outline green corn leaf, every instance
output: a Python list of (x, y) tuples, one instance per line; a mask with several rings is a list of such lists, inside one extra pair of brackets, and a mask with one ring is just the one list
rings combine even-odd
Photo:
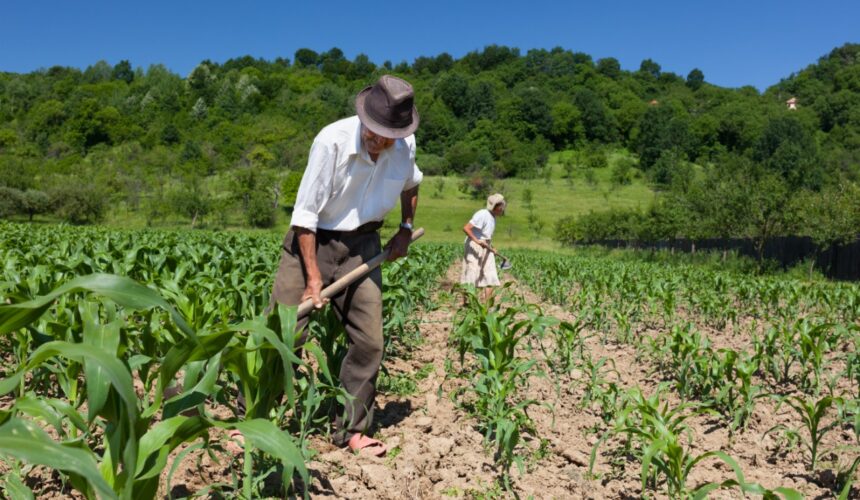
[(123, 307), (134, 310), (145, 310), (157, 307), (168, 312), (175, 323), (187, 337), (194, 338), (195, 334), (177, 311), (156, 292), (128, 278), (109, 274), (92, 274), (76, 278), (55, 289), (50, 293), (27, 302), (0, 306), (0, 334), (6, 334), (35, 322), (50, 306), (57, 297), (72, 292), (84, 291), (108, 298)]
[(844, 483), (837, 500), (846, 500), (851, 491), (854, 476), (860, 465), (860, 456), (858, 456), (847, 470), (843, 471), (839, 474), (839, 478), (844, 478)]
[(121, 361), (101, 350), (96, 350), (81, 344), (75, 344), (63, 341), (54, 341), (43, 345), (33, 352), (23, 371), (28, 371), (39, 366), (46, 360), (57, 355), (78, 361), (91, 361), (102, 369), (107, 378), (117, 391), (125, 406), (132, 423), (136, 420), (136, 411), (137, 397), (133, 387), (131, 375)]
[(14, 409), (26, 415), (43, 421), (55, 429), (62, 431), (63, 428), (61, 415), (57, 414), (56, 410), (48, 404), (45, 399), (37, 397), (33, 393), (29, 393), (19, 398), (15, 402)]
[(145, 434), (140, 439), (138, 451), (137, 469), (135, 473), (136, 480), (144, 480), (158, 476), (166, 465), (169, 453), (181, 443), (192, 441), (202, 435), (212, 424), (207, 420), (201, 417), (194, 417), (176, 416), (157, 423)]
[(33, 500), (34, 498), (32, 491), (25, 485), (17, 475), (6, 475), (3, 481), (3, 488), (11, 500)]
[(89, 486), (103, 499), (117, 499), (116, 495), (100, 474), (94, 458), (89, 452), (80, 449), (68, 447), (55, 442), (43, 431), (31, 422), (13, 418), (0, 428), (0, 451), (5, 454), (27, 463), (43, 465), (55, 469), (75, 473), (84, 478)]
[(161, 418), (166, 419), (172, 417), (186, 410), (194, 407), (202, 403), (216, 391), (216, 384), (220, 369), (221, 353), (218, 353), (207, 362), (207, 368), (205, 374), (192, 389), (174, 397), (165, 403)]
[(293, 473), (297, 471), (305, 484), (309, 484), (309, 474), (300, 451), (286, 433), (267, 420), (261, 419), (255, 419), (244, 422), (238, 422), (233, 426), (240, 431), (248, 442), (252, 445), (279, 460), (284, 468), (283, 478), (286, 482), (291, 480)]
[[(159, 369), (159, 377), (155, 394), (155, 401), (142, 413), (142, 417), (149, 418), (157, 412), (161, 405), (165, 389), (172, 383), (176, 374), (187, 363), (209, 359), (221, 352), (232, 339), (235, 333), (231, 328), (208, 335), (184, 339), (172, 346), (165, 356)], [(2, 389), (2, 382), (0, 382), (0, 389)]]
[(125, 420), (116, 422), (117, 424), (107, 438), (119, 441), (110, 444), (117, 450), (122, 450), (125, 470), (134, 470), (137, 453), (137, 440), (134, 434), (137, 422), (137, 397), (132, 384), (132, 378), (126, 367), (116, 358), (99, 349), (95, 349), (81, 344), (76, 344), (60, 341), (54, 341), (43, 345), (33, 352), (24, 369), (18, 373), (21, 374), (42, 365), (44, 361), (57, 355), (80, 362), (90, 362), (102, 369), (121, 400), (124, 408), (120, 417)]
[[(82, 303), (79, 307), (84, 328), (83, 335), (83, 343), (95, 349), (101, 350), (110, 356), (116, 356), (120, 341), (120, 323), (116, 321), (105, 325), (99, 324), (97, 320), (98, 312), (98, 305), (91, 303)], [(104, 406), (107, 400), (111, 385), (107, 375), (102, 367), (92, 362), (84, 361), (84, 370), (87, 392), (88, 418), (91, 422)]]

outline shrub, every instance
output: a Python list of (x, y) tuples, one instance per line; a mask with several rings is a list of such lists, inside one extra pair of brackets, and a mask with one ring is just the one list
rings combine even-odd
[(592, 150), (588, 155), (586, 161), (586, 167), (594, 169), (608, 167), (608, 162), (606, 156), (604, 152), (600, 150)]
[(20, 190), (7, 187), (0, 187), (0, 218), (16, 214), (20, 212), (23, 194)]
[(487, 197), (492, 187), (493, 178), (490, 175), (482, 173), (475, 173), (470, 177), (465, 179), (460, 183), (459, 190), (468, 195), (475, 200)]
[(80, 184), (71, 182), (56, 187), (50, 194), (50, 205), (54, 207), (57, 215), (64, 220), (73, 224), (84, 224), (100, 222), (104, 217), (108, 202), (107, 193), (102, 189), (92, 184)]
[(21, 195), (20, 212), (27, 214), (31, 221), (35, 215), (47, 213), (50, 209), (50, 198), (45, 192), (37, 190), (27, 190)]
[(281, 199), (284, 204), (291, 207), (295, 205), (296, 198), (303, 174), (302, 171), (292, 169), (282, 183), (281, 188)]
[(176, 213), (190, 218), (192, 227), (196, 225), (199, 219), (203, 218), (211, 212), (212, 208), (212, 200), (209, 195), (197, 186), (186, 187), (171, 193), (168, 198), (168, 203), (172, 210)]
[(620, 158), (612, 168), (610, 179), (613, 186), (622, 186), (631, 184), (633, 177), (633, 169), (635, 162), (629, 158)]
[(254, 227), (261, 228), (270, 228), (275, 225), (276, 217), (276, 207), (268, 193), (261, 191), (257, 191), (252, 194), (249, 200), (248, 208), (246, 213), (248, 224)]
[(444, 175), (449, 168), (448, 163), (445, 157), (428, 153), (424, 153), (420, 155), (419, 167), (425, 175)]

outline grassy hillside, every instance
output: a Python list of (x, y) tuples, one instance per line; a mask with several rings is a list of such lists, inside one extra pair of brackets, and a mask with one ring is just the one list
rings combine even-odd
[[(612, 164), (627, 154), (621, 151), (609, 153), (609, 167), (593, 169), (591, 180), (584, 167), (576, 167), (568, 180), (563, 163), (574, 152), (566, 151), (550, 155), (548, 170), (552, 175), (529, 180), (512, 178), (496, 181), (492, 190), (503, 193), (508, 201), (508, 212), (497, 224), (495, 242), (499, 249), (517, 247), (547, 249), (558, 248), (552, 238), (555, 222), (562, 217), (604, 210), (613, 207), (645, 207), (655, 195), (641, 176), (634, 177), (631, 184), (615, 188), (610, 181)], [(416, 225), (426, 228), (425, 241), (444, 242), (460, 242), (465, 237), (461, 229), (474, 213), (484, 206), (485, 198), (475, 199), (458, 189), (464, 179), (460, 177), (427, 175), (422, 183)], [(109, 227), (140, 228), (148, 226), (145, 210), (131, 211), (121, 204), (108, 211), (104, 225)], [(198, 225), (203, 228), (251, 231), (265, 231), (248, 229), (239, 210), (235, 209), (223, 216), (209, 215)], [(190, 228), (190, 220), (172, 213), (154, 223), (155, 227), (176, 228)], [(398, 206), (388, 216), (383, 235), (392, 234), (399, 222), (400, 210)], [(288, 228), (290, 216), (286, 210), (278, 213), (277, 226), (269, 231), (283, 234)], [(528, 188), (532, 193), (532, 215), (538, 224), (529, 224), (529, 213), (523, 195)], [(52, 216), (36, 216), (35, 223), (56, 223), (60, 220)], [(14, 220), (25, 221), (26, 217), (13, 217)]]
[[(572, 180), (567, 179), (561, 161), (566, 152), (552, 155), (550, 162), (552, 176), (548, 179), (507, 179), (498, 182), (494, 188), (503, 193), (508, 201), (507, 214), (498, 221), (494, 242), (499, 249), (507, 247), (554, 248), (558, 245), (551, 240), (555, 222), (562, 217), (586, 213), (591, 210), (599, 211), (614, 207), (646, 206), (655, 194), (641, 179), (634, 179), (632, 184), (613, 189), (609, 180), (611, 168), (594, 169), (594, 185), (587, 182), (584, 168), (575, 170)], [(473, 199), (458, 189), (462, 179), (453, 177), (437, 177), (429, 176), (423, 181), (416, 225), (425, 227), (428, 241), (450, 242), (463, 240), (462, 226), (469, 220), (473, 213), (484, 206), (485, 199)], [(542, 227), (529, 223), (529, 211), (524, 204), (524, 193), (526, 189), (532, 190), (533, 215), (542, 223)], [(386, 225), (393, 228), (399, 220), (399, 208), (390, 214)]]

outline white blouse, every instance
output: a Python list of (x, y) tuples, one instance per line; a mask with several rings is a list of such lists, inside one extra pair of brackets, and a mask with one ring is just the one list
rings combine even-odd
[[(488, 209), (481, 209), (475, 213), (469, 222), (473, 225), (472, 233), (480, 240), (491, 240), (495, 229), (495, 218)], [(469, 240), (468, 235), (465, 240)]]

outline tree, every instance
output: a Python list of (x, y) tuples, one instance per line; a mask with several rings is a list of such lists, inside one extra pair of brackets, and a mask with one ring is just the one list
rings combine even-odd
[[(688, 210), (697, 214), (702, 223), (705, 235), (717, 237), (725, 240), (743, 235), (747, 222), (747, 194), (745, 190), (739, 189), (738, 184), (747, 182), (746, 179), (754, 168), (749, 160), (743, 157), (729, 155), (720, 159), (718, 166), (708, 170), (703, 180), (695, 182), (684, 196)], [(727, 256), (727, 249), (723, 248), (723, 261)]]
[(50, 198), (46, 192), (31, 189), (23, 192), (20, 201), (20, 210), (22, 213), (27, 214), (30, 221), (32, 221), (35, 215), (47, 213), (50, 209)]
[(651, 167), (648, 172), (649, 179), (654, 183), (665, 188), (671, 186), (674, 190), (685, 191), (689, 188), (693, 173), (689, 164), (684, 161), (681, 154), (677, 150), (671, 149), (663, 151), (658, 159)]
[(207, 117), (208, 113), (208, 107), (203, 97), (197, 98), (197, 100), (191, 110), (191, 116), (195, 119), (199, 121), (203, 120)]
[(489, 166), (492, 161), (492, 156), (486, 149), (478, 147), (471, 142), (461, 141), (456, 143), (447, 150), (445, 157), (450, 169), (454, 172), (461, 174), (473, 171), (480, 170), (485, 167)]
[(634, 160), (627, 157), (624, 157), (615, 162), (615, 163), (611, 170), (610, 179), (613, 186), (618, 187), (629, 185), (632, 183), (633, 171), (635, 164)]
[(209, 65), (205, 63), (202, 63), (193, 69), (186, 81), (191, 95), (191, 100), (196, 102), (203, 101), (204, 104), (213, 102), (216, 90), (216, 77), (213, 73)]
[[(845, 244), (854, 241), (860, 234), (860, 188), (855, 184), (841, 183), (818, 192), (805, 190), (794, 196), (792, 204), (798, 227), (798, 233), (810, 237), (816, 246), (816, 254), (820, 253), (833, 245)], [(813, 257), (810, 261), (809, 273), (811, 278), (815, 261)]]
[(0, 186), (0, 218), (5, 218), (19, 213), (23, 195), (22, 192), (17, 189)]
[(361, 53), (356, 56), (351, 65), (348, 75), (349, 78), (354, 80), (366, 78), (376, 70), (376, 65), (372, 62), (366, 54)]
[(817, 146), (812, 135), (795, 116), (784, 115), (769, 120), (754, 150), (754, 159), (762, 163), (769, 170), (782, 176), (793, 190), (802, 187), (817, 189), (821, 187), (824, 175), (818, 156)]
[(345, 57), (343, 51), (337, 47), (333, 47), (328, 51), (321, 53), (319, 59), (319, 67), (323, 73), (330, 76), (341, 75), (345, 75), (350, 71), (351, 64)]
[(551, 113), (553, 126), (549, 137), (557, 150), (574, 146), (582, 142), (585, 138), (585, 130), (582, 122), (580, 110), (571, 102), (565, 101), (558, 101), (552, 105)]
[(294, 55), (294, 65), (298, 67), (302, 67), (306, 68), (311, 67), (315, 67), (318, 65), (320, 57), (318, 53), (308, 48), (299, 48)]
[(451, 73), (441, 78), (438, 83), (434, 92), (457, 117), (462, 118), (467, 116), (470, 110), (471, 104), (469, 97), (469, 82), (465, 77), (458, 73)]
[(522, 122), (519, 124), (512, 124), (512, 128), (523, 130), (526, 133), (520, 137), (529, 140), (533, 140), (539, 135), (546, 137), (550, 137), (552, 132), (553, 125), (551, 109), (545, 95), (534, 88), (522, 88), (516, 92), (516, 96), (514, 101), (516, 109), (516, 118)]
[(205, 217), (212, 211), (213, 205), (213, 200), (211, 196), (200, 184), (199, 180), (194, 180), (169, 194), (167, 201), (173, 212), (191, 219), (191, 228), (195, 227), (199, 220)]
[(51, 205), (55, 207), (56, 214), (64, 220), (72, 224), (86, 224), (100, 222), (104, 217), (109, 201), (107, 194), (104, 189), (91, 183), (79, 182), (74, 179), (69, 178), (54, 188), (50, 193)]
[(272, 196), (262, 191), (256, 191), (251, 195), (246, 213), (248, 224), (253, 227), (262, 228), (270, 228), (275, 225), (276, 217), (276, 206), (273, 202)]
[(611, 115), (607, 111), (603, 103), (597, 95), (592, 91), (586, 88), (582, 88), (577, 90), (574, 96), (574, 103), (580, 112), (585, 133), (586, 138), (591, 141), (608, 142), (614, 138), (614, 126)]
[(286, 206), (291, 207), (295, 206), (296, 198), (303, 174), (300, 170), (291, 170), (282, 183), (281, 188), (281, 193), (282, 201)]
[(659, 78), (661, 73), (661, 66), (657, 63), (649, 58), (642, 61), (640, 65), (639, 72), (640, 74), (650, 78), (655, 79)]
[(115, 124), (121, 119), (117, 109), (112, 107), (101, 108), (97, 100), (93, 98), (85, 98), (74, 108), (74, 114), (69, 120), (67, 125), (66, 140), (78, 149), (85, 152), (97, 144), (111, 142), (111, 133)]
[(117, 80), (123, 81), (130, 85), (134, 79), (134, 72), (129, 61), (127, 60), (122, 60), (114, 66), (112, 72), (112, 79)]
[(616, 58), (610, 57), (606, 58), (598, 59), (596, 68), (599, 73), (611, 79), (617, 79), (622, 75), (620, 63)]
[(704, 75), (702, 71), (697, 68), (692, 69), (687, 76), (686, 83), (687, 87), (694, 91), (698, 90), (702, 86), (704, 82)]
[(744, 194), (746, 209), (745, 213), (748, 231), (754, 242), (759, 264), (763, 265), (764, 248), (767, 241), (772, 237), (784, 234), (790, 231), (792, 218), (787, 210), (789, 198), (789, 186), (783, 178), (771, 172), (767, 172), (757, 178), (748, 178), (738, 187)]
[(638, 152), (640, 156), (640, 167), (647, 172), (656, 162), (665, 151), (673, 150), (682, 158), (690, 148), (691, 139), (687, 119), (675, 115), (671, 107), (662, 105), (648, 107), (639, 124), (639, 135), (636, 142)]
[(51, 139), (60, 129), (66, 120), (67, 116), (64, 107), (63, 103), (55, 99), (49, 99), (38, 104), (31, 109), (27, 116), (26, 125), (26, 136), (32, 141), (45, 150), (50, 144)]

